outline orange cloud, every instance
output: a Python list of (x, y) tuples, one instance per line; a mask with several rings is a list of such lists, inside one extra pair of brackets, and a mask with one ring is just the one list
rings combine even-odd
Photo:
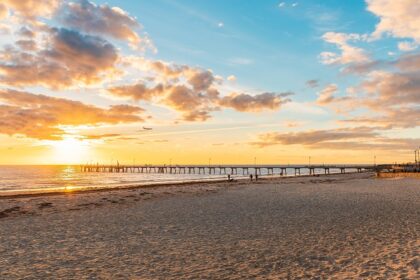
[(139, 116), (143, 111), (141, 107), (125, 105), (116, 105), (106, 109), (66, 99), (33, 94), (25, 92), (10, 90), (2, 90), (0, 93), (0, 101), (4, 104), (0, 106), (0, 133), (11, 135), (20, 134), (31, 138), (56, 140), (62, 138), (65, 133), (59, 126), (69, 126), (92, 125), (111, 124), (140, 122), (144, 120)]
[(205, 91), (209, 89), (213, 84), (215, 82), (215, 78), (211, 72), (209, 71), (192, 71), (189, 76), (188, 81), (188, 83), (192, 86), (195, 91)]
[(153, 78), (138, 82), (133, 84), (116, 86), (108, 88), (108, 92), (112, 95), (129, 99), (136, 101), (153, 101), (167, 106), (181, 113), (183, 120), (190, 121), (205, 121), (211, 117), (211, 112), (219, 110), (223, 108), (231, 108), (237, 111), (244, 112), (260, 112), (264, 110), (274, 110), (279, 109), (282, 104), (290, 101), (290, 98), (285, 98), (293, 93), (264, 93), (252, 95), (247, 93), (232, 93), (226, 96), (222, 97), (218, 87), (223, 84), (223, 79), (215, 75), (209, 70), (195, 68), (185, 65), (172, 64), (161, 61), (153, 61), (142, 58), (142, 59), (127, 57), (126, 64), (130, 65), (137, 69), (148, 72), (152, 72)]
[(62, 0), (2, 0), (3, 4), (23, 17), (27, 19), (33, 19), (39, 16), (45, 16), (47, 17), (52, 15), (56, 11), (60, 4)]
[[(279, 109), (281, 105), (290, 101), (287, 97), (293, 93), (265, 93), (253, 95), (243, 93), (239, 94), (233, 93), (221, 98), (219, 91), (214, 88), (215, 79), (209, 71), (200, 72), (198, 69), (188, 69), (189, 77), (183, 84), (177, 79), (170, 82), (164, 85), (160, 83), (154, 86), (149, 87), (144, 83), (140, 82), (135, 84), (112, 87), (108, 89), (109, 93), (118, 97), (128, 98), (135, 101), (154, 101), (167, 106), (181, 113), (183, 120), (190, 121), (204, 121), (210, 118), (210, 112), (224, 108), (232, 108), (237, 111), (244, 112), (260, 112), (264, 110), (274, 110)], [(176, 75), (173, 72), (169, 75)], [(168, 71), (165, 67), (163, 71)]]
[(265, 147), (275, 145), (302, 145), (314, 149), (350, 149), (369, 150), (373, 149), (382, 150), (411, 150), (417, 146), (420, 139), (412, 139), (390, 138), (382, 137), (376, 130), (383, 128), (367, 127), (356, 127), (354, 128), (346, 128), (326, 130), (315, 130), (298, 132), (284, 133), (273, 132), (259, 135), (259, 140), (251, 143), (251, 144), (261, 147)]
[(140, 81), (133, 84), (110, 87), (107, 91), (112, 95), (136, 101), (150, 101), (165, 105), (181, 113), (183, 121), (204, 121), (210, 118), (210, 112), (216, 110), (218, 105), (217, 102), (219, 93), (214, 87), (217, 82), (216, 78), (210, 71), (197, 68), (193, 68), (185, 65), (168, 64), (161, 61), (150, 61), (143, 59), (135, 62), (136, 67), (140, 67), (153, 72), (154, 78), (149, 80), (147, 83)]
[(398, 43), (398, 49), (402, 51), (406, 51), (407, 52), (415, 50), (418, 46), (416, 43), (407, 41), (403, 41), (403, 42)]
[[(420, 102), (420, 61), (420, 53), (411, 53), (413, 54), (403, 55), (396, 60), (391, 62), (379, 61), (372, 61), (371, 63), (354, 65), (356, 68), (348, 68), (353, 74), (357, 73), (364, 74), (362, 81), (356, 86), (347, 89), (347, 95), (342, 97), (336, 97), (335, 94), (338, 90), (335, 86), (329, 85), (320, 92), (317, 101), (318, 105), (333, 107), (338, 112), (350, 112), (364, 108), (369, 110), (370, 114), (358, 117), (351, 117), (344, 121), (367, 124), (377, 124), (398, 127), (414, 127), (418, 122), (414, 120), (420, 118), (419, 113), (416, 107)], [(386, 68), (386, 70), (373, 70), (373, 68)], [(355, 70), (359, 66), (364, 69)]]
[(367, 125), (382, 126), (388, 128), (396, 127), (409, 128), (420, 126), (420, 108), (397, 108), (399, 109), (389, 110), (384, 114), (377, 116), (360, 116), (339, 121), (345, 123), (355, 123), (361, 125)]
[(107, 134), (91, 135), (82, 135), (83, 139), (95, 140), (107, 138), (114, 138), (119, 137), (122, 135), (120, 134), (113, 134), (109, 133), (111, 134)]
[(336, 100), (337, 99), (333, 96), (338, 92), (338, 86), (335, 84), (328, 84), (324, 89), (319, 92), (319, 95), (317, 100), (317, 104), (321, 105), (325, 105), (330, 103)]
[(365, 63), (370, 61), (368, 54), (362, 49), (351, 45), (347, 42), (352, 41), (366, 40), (365, 36), (353, 33), (351, 34), (331, 32), (326, 32), (322, 37), (325, 41), (329, 43), (334, 44), (341, 50), (341, 54), (330, 52), (322, 52), (320, 55), (321, 62), (325, 64), (356, 64)]
[(115, 65), (118, 58), (118, 53), (114, 46), (108, 42), (98, 37), (80, 34), (79, 32), (62, 28), (58, 29), (53, 28), (48, 33), (48, 40), (44, 49), (40, 49), (35, 53), (22, 51), (8, 48), (2, 51), (1, 55), (3, 59), (0, 63), (0, 82), (8, 85), (21, 87), (42, 85), (49, 88), (56, 89), (68, 87), (78, 84), (91, 84), (96, 83), (102, 80), (106, 74), (110, 74), (116, 72)]
[(148, 61), (150, 62), (143, 61), (143, 63), (148, 64), (148, 66), (158, 74), (159, 74), (166, 78), (177, 78), (190, 69), (191, 68), (185, 65), (169, 64), (162, 61)]
[[(393, 73), (378, 71), (368, 74), (368, 79), (363, 82), (362, 83), (359, 88), (369, 94), (366, 104), (370, 107), (379, 110), (398, 105), (416, 104), (420, 104), (420, 77), (418, 72), (407, 72)], [(373, 99), (369, 97), (373, 95)]]
[(395, 37), (404, 38), (413, 38), (416, 42), (420, 42), (420, 28), (419, 5), (419, 0), (367, 0), (367, 9), (380, 18), (380, 22), (378, 23), (374, 32), (372, 35), (375, 38), (380, 38), (384, 33), (389, 34)]
[(161, 84), (159, 84), (152, 88), (148, 88), (145, 84), (141, 83), (135, 83), (137, 84), (118, 86), (112, 87), (107, 90), (113, 95), (119, 97), (127, 98), (131, 99), (135, 101), (142, 101), (140, 100), (152, 101), (156, 96), (160, 96), (163, 92), (164, 88)]
[(1, 20), (7, 17), (8, 15), (8, 10), (7, 8), (4, 4), (0, 3), (0, 20)]

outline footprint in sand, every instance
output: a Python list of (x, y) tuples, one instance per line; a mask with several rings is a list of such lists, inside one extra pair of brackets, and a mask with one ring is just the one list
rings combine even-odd
[(42, 202), (44, 203), (39, 203), (38, 205), (38, 209), (43, 210), (41, 209), (49, 208), (53, 207), (53, 203), (47, 202)]
[(21, 207), (17, 206), (13, 206), (15, 207), (8, 208), (0, 212), (0, 218), (4, 218), (8, 217), (8, 215), (15, 212), (19, 212), (21, 209)]

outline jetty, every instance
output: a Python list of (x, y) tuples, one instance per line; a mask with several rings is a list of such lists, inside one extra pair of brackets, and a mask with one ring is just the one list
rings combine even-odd
[(377, 167), (376, 165), (254, 165), (170, 165), (121, 165), (119, 164), (113, 165), (87, 164), (79, 166), (82, 172), (95, 172), (118, 173), (149, 173), (172, 174), (196, 174), (219, 175), (248, 175), (252, 174), (261, 175), (278, 175), (282, 176), (291, 175), (301, 175), (303, 171), (307, 171), (303, 174), (315, 175), (319, 174), (342, 173), (342, 174), (347, 173), (375, 171)]

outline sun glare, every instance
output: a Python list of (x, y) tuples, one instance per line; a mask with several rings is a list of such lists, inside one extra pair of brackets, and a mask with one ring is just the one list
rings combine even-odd
[(82, 162), (87, 154), (89, 148), (89, 144), (85, 141), (83, 141), (73, 137), (69, 137), (59, 141), (51, 141), (50, 143), (53, 148), (53, 154), (54, 160), (58, 163), (78, 163)]

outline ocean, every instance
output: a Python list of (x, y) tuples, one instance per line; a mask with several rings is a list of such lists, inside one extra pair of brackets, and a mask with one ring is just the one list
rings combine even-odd
[[(165, 174), (143, 173), (111, 173), (81, 172), (80, 167), (70, 165), (66, 166), (62, 165), (44, 165), (32, 166), (0, 166), (0, 195), (32, 193), (37, 192), (68, 191), (82, 189), (108, 188), (126, 186), (172, 183), (213, 180), (227, 178), (227, 175), (211, 174)], [(289, 176), (294, 174), (294, 169), (287, 169)], [(301, 175), (308, 175), (308, 170), (302, 169)], [(239, 175), (232, 175), (232, 178), (243, 178), (246, 176)], [(262, 176), (267, 175), (265, 169), (262, 169)], [(331, 173), (336, 173), (340, 170), (331, 170)], [(316, 173), (322, 173), (322, 170), (317, 170)]]

